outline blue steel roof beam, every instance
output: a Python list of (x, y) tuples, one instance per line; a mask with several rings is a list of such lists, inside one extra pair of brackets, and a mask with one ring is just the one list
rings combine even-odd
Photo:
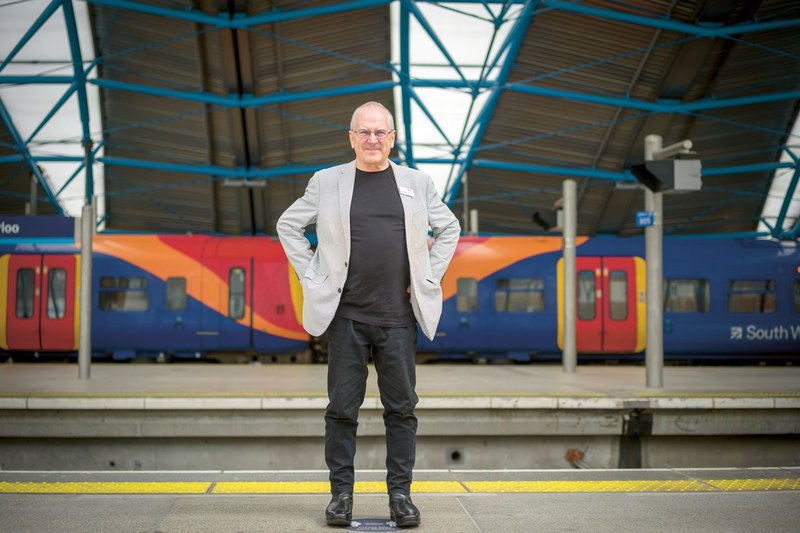
[(14, 154), (10, 155), (0, 156), (0, 164), (14, 164), (25, 161), (25, 159), (22, 155), (18, 154)]
[(58, 215), (64, 215), (64, 212), (52, 190), (48, 181), (36, 163), (32, 158), (30, 152), (24, 143), (22, 138), (14, 124), (6, 107), (0, 97), (0, 119), (10, 134), (17, 151), (24, 159), (31, 171), (36, 177), (49, 200)]
[(142, 3), (124, 0), (88, 0), (89, 4), (101, 5), (119, 9), (139, 12), (147, 14), (177, 19), (201, 24), (205, 24), (222, 28), (230, 28), (231, 26), (229, 19), (222, 15), (215, 16), (207, 14), (201, 11), (193, 9), (180, 11), (178, 10), (159, 7)]
[(578, 101), (602, 105), (635, 109), (659, 113), (687, 113), (712, 109), (726, 108), (800, 98), (800, 91), (792, 91), (777, 93), (725, 99), (717, 99), (709, 98), (687, 103), (666, 103), (652, 102), (630, 98), (598, 95), (541, 87), (513, 83), (506, 86), (507, 90), (526, 94)]
[(263, 169), (255, 168), (248, 169), (244, 167), (233, 168), (208, 165), (202, 165), (182, 164), (158, 161), (138, 160), (129, 158), (107, 157), (96, 158), (98, 162), (108, 166), (120, 166), (132, 168), (159, 170), (182, 173), (215, 175), (224, 178), (273, 178), (283, 176), (312, 173), (331, 165), (327, 164), (297, 166), (291, 165)]
[(409, 10), (414, 16), (426, 32), (454, 70), (461, 80), (467, 83), (467, 79), (462, 72), (457, 63), (452, 57), (445, 46), (437, 36), (435, 31), (420, 10), (415, 4), (413, 0), (401, 0), (402, 3), (407, 6)]
[[(493, 24), (494, 28), (491, 39), (486, 51), (479, 75), (478, 84), (481, 85), (487, 81), (489, 75), (507, 46), (509, 45), (509, 39), (505, 40), (496, 54), (491, 66), (489, 66), (489, 57), (500, 27), (502, 24), (502, 19), (498, 17), (494, 19)], [(471, 94), (471, 98), (469, 106), (465, 115), (464, 123), (459, 138), (459, 145), (452, 150), (454, 160), (459, 157), (464, 146), (475, 125), (475, 123), (468, 129), (470, 117), (471, 117), (476, 103), (479, 92), (476, 88)], [(456, 162), (450, 167), (446, 184), (451, 181)]]
[(800, 25), (800, 19), (788, 19), (766, 22), (742, 23), (729, 26), (716, 27), (695, 25), (674, 20), (646, 17), (638, 15), (559, 0), (541, 0), (544, 4), (552, 8), (570, 12), (644, 26), (649, 26), (657, 28), (710, 38), (724, 38), (730, 35), (759, 32), (795, 27)]
[[(442, 87), (439, 85), (430, 85), (425, 81), (421, 81), (422, 85), (418, 85), (418, 80), (411, 80), (408, 95), (410, 99), (413, 99), (420, 109), (426, 116), (434, 127), (449, 146), (453, 149), (456, 147), (446, 134), (439, 123), (418, 95), (414, 89), (417, 86), (433, 86), (441, 88), (461, 88), (459, 87)], [(395, 69), (399, 77), (401, 73)], [(460, 85), (463, 82), (456, 82)], [(404, 112), (404, 121), (405, 119), (405, 110)]]
[[(773, 236), (777, 238), (789, 238), (790, 232), (788, 231), (784, 231), (783, 228), (790, 204), (792, 203), (798, 183), (800, 179), (800, 166), (795, 164), (793, 175), (785, 193), (784, 199), (775, 224)], [(795, 225), (797, 225), (798, 221), (795, 221)]]
[[(86, 164), (86, 158), (82, 158), (79, 164), (76, 169), (59, 189), (56, 193), (58, 197), (67, 187), (78, 175), (82, 171)], [(104, 145), (104, 142), (100, 142), (94, 149), (89, 159), (93, 161), (97, 154), (101, 150)]]
[(78, 88), (78, 83), (74, 81), (67, 90), (39, 124), (29, 136), (25, 142), (26, 145), (30, 143), (35, 137), (45, 126), (50, 120), (61, 108), (71, 96)]
[[(393, 81), (374, 82), (367, 84), (293, 93), (281, 93), (256, 97), (247, 95), (241, 98), (234, 96), (222, 96), (203, 91), (191, 92), (104, 79), (89, 79), (88, 83), (108, 89), (128, 91), (155, 96), (186, 100), (228, 107), (257, 107), (275, 104), (338, 96), (389, 89), (397, 84)], [(459, 80), (411, 80), (412, 86), (450, 88), (470, 88), (476, 86), (475, 82), (463, 82)]]
[(400, 44), (400, 68), (397, 73), (400, 79), (401, 84), (402, 106), (404, 130), (405, 150), (405, 159), (408, 166), (416, 168), (416, 164), (414, 160), (412, 130), (411, 107), (410, 64), (410, 13), (406, 5), (401, 2), (400, 7), (400, 26), (399, 30)]
[(127, 10), (214, 26), (220, 28), (237, 29), (260, 25), (264, 25), (298, 19), (337, 13), (389, 4), (393, 0), (358, 0), (347, 2), (341, 2), (330, 5), (286, 11), (275, 10), (268, 13), (252, 16), (237, 16), (232, 19), (222, 15), (214, 16), (195, 9), (181, 11), (174, 9), (165, 8), (124, 0), (87, 0), (91, 4), (102, 5), (115, 8)]
[(57, 76), (35, 75), (0, 75), (0, 84), (7, 85), (38, 84), (70, 84), (74, 82), (74, 78), (70, 76)]
[(92, 149), (93, 143), (90, 132), (90, 123), (86, 83), (78, 32), (72, 4), (72, 0), (66, 0), (63, 5), (63, 9), (70, 47), (78, 98), (78, 106), (82, 129), (82, 143), (87, 161), (85, 165), (85, 205), (91, 205), (94, 192)]
[(774, 162), (770, 163), (759, 163), (726, 167), (704, 168), (702, 170), (702, 176), (711, 176), (746, 173), (777, 170), (783, 168), (793, 168), (794, 164), (787, 162)]
[(347, 2), (339, 2), (328, 5), (284, 11), (279, 9), (275, 9), (267, 13), (251, 16), (239, 16), (234, 18), (230, 23), (232, 28), (245, 28), (258, 25), (273, 23), (338, 13), (390, 4), (392, 0), (354, 0)]
[(542, 173), (552, 175), (557, 175), (598, 179), (602, 179), (617, 182), (636, 181), (631, 172), (619, 172), (588, 168), (564, 167), (560, 167), (530, 164), (475, 159), (471, 162), (471, 166), (478, 168), (485, 168), (492, 169), (516, 171), (528, 173)]
[(257, 107), (274, 104), (360, 93), (388, 89), (395, 85), (394, 81), (377, 82), (360, 85), (294, 93), (284, 93), (257, 97), (247, 96), (240, 98), (236, 96), (221, 96), (206, 92), (189, 92), (102, 79), (94, 79), (87, 82), (104, 88), (129, 91), (156, 96), (187, 100), (227, 107)]
[(31, 26), (13, 48), (0, 65), (0, 73), (9, 64), (18, 53), (47, 21), (63, 2), (63, 0), (52, 0)]
[(453, 199), (459, 194), (462, 180), (464, 174), (471, 164), (477, 147), (481, 142), (484, 134), (496, 107), (503, 89), (507, 81), (528, 27), (532, 19), (535, 2), (528, 0), (519, 15), (507, 38), (510, 43), (506, 58), (496, 80), (496, 84), (483, 108), (475, 120), (475, 124), (479, 124), (478, 128), (474, 135), (472, 144), (466, 155), (465, 160), (453, 182), (445, 185), (449, 188), (444, 199), (452, 206)]

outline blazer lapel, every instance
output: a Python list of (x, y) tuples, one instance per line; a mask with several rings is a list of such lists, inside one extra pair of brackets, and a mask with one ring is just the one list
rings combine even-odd
[(401, 200), (404, 212), (404, 217), (406, 232), (407, 236), (412, 227), (413, 203), (413, 188), (404, 167), (395, 164), (391, 162), (396, 183)]
[(346, 247), (345, 252), (345, 256), (349, 261), (351, 244), (350, 221), (350, 210), (354, 188), (355, 172), (355, 161), (343, 167), (338, 180), (339, 208), (340, 221)]

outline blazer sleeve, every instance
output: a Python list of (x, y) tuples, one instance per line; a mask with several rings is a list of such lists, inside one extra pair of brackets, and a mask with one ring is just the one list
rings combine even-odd
[(319, 202), (319, 188), (318, 175), (314, 174), (305, 190), (304, 195), (296, 200), (281, 216), (277, 222), (276, 229), (283, 248), (298, 277), (302, 277), (308, 267), (313, 255), (309, 241), (305, 238), (305, 228), (317, 221)]
[(437, 192), (432, 179), (428, 176), (426, 192), (427, 202), (428, 221), (433, 233), (434, 242), (429, 252), (430, 258), (431, 271), (436, 280), (440, 282), (455, 252), (461, 230), (458, 220), (448, 207), (444, 204)]

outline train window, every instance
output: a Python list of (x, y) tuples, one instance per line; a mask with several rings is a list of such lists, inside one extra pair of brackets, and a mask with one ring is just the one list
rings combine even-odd
[(240, 319), (244, 317), (245, 303), (245, 272), (243, 268), (239, 267), (230, 268), (229, 275), (229, 317), (235, 319)]
[(106, 311), (146, 311), (148, 307), (147, 282), (146, 278), (142, 277), (101, 277), (100, 281), (99, 300), (99, 309)]
[(793, 285), (794, 289), (794, 308), (795, 312), (800, 312), (800, 281), (795, 281)]
[(166, 309), (169, 311), (182, 311), (186, 309), (186, 277), (171, 277), (167, 279), (166, 288)]
[(544, 299), (543, 295), (544, 287), (543, 279), (522, 278), (518, 279), (498, 279), (496, 283), (495, 302), (497, 312), (524, 312), (531, 313), (544, 311)]
[(474, 278), (458, 278), (457, 283), (457, 310), (460, 312), (474, 312), (477, 308), (477, 280)]
[(670, 279), (665, 281), (664, 293), (665, 301), (665, 312), (681, 313), (708, 312), (710, 299), (710, 288), (707, 280), (697, 279)]
[(29, 268), (24, 268), (17, 271), (16, 304), (16, 317), (24, 319), (33, 317), (34, 311), (34, 281), (35, 279), (34, 270)]
[(774, 280), (735, 280), (730, 282), (728, 298), (728, 311), (734, 313), (772, 313), (776, 311), (776, 297)]
[(594, 320), (596, 316), (596, 286), (595, 275), (593, 271), (580, 271), (578, 274), (578, 319), (587, 321)]
[(609, 308), (611, 320), (623, 321), (627, 319), (628, 313), (628, 284), (626, 271), (611, 271), (609, 275)]
[(65, 319), (66, 295), (66, 271), (63, 269), (51, 269), (48, 274), (48, 293), (47, 300), (48, 304), (47, 315), (50, 319)]

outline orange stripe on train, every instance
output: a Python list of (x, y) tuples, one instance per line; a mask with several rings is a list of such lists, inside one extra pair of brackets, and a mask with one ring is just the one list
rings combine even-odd
[[(117, 236), (109, 237), (98, 235), (93, 242), (95, 251), (121, 259), (163, 280), (178, 275), (186, 277), (187, 283), (187, 294), (222, 315), (228, 315), (220, 301), (219, 295), (227, 291), (227, 281), (220, 278), (218, 273), (204, 265), (195, 258), (186, 255), (171, 246), (155, 235), (133, 236)], [(305, 340), (309, 337), (299, 326), (292, 328), (283, 327), (269, 320), (254, 310), (253, 315), (253, 327), (272, 335), (295, 340)], [(246, 306), (244, 316), (249, 317), (250, 306)], [(248, 324), (246, 319), (236, 321), (246, 327)]]
[[(473, 278), (479, 281), (521, 260), (537, 255), (560, 251), (562, 246), (562, 239), (558, 237), (533, 237), (471, 238), (463, 238), (459, 244), (458, 252), (453, 259), (442, 282), (443, 298), (447, 299), (455, 295), (457, 291), (457, 279), (462, 278)], [(589, 239), (586, 237), (578, 237), (575, 244), (579, 246)]]

